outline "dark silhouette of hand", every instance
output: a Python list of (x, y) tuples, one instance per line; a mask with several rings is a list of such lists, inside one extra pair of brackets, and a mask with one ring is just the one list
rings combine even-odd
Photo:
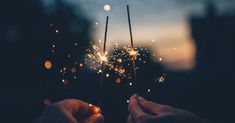
[(171, 107), (172, 106), (163, 105), (149, 101), (148, 101), (141, 97), (136, 94), (135, 94), (130, 98), (130, 102), (128, 107), (129, 113), (128, 120), (127, 118), (127, 123), (210, 123), (210, 122), (200, 118), (193, 114), (189, 112), (179, 109)]
[(41, 117), (40, 117), (35, 121), (38, 123), (102, 123), (104, 119), (102, 114), (100, 114), (101, 112), (99, 108), (97, 107), (82, 101), (74, 99), (68, 99), (70, 100), (66, 100), (53, 104), (49, 105), (44, 112)]

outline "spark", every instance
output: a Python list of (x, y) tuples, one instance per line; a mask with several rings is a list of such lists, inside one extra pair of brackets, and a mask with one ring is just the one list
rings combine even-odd
[(152, 91), (149, 89), (146, 91), (149, 93)]
[(62, 79), (62, 81), (66, 86), (69, 82), (69, 81), (65, 79)]
[(84, 66), (83, 63), (80, 63), (79, 66), (82, 67)]
[(97, 71), (100, 73), (102, 73), (102, 70)]
[(165, 79), (162, 75), (159, 79), (159, 83), (163, 83), (165, 80)]
[(166, 80), (166, 78), (167, 76), (165, 72), (164, 75), (163, 73), (160, 77), (156, 77), (154, 80), (160, 83), (164, 83)]
[(117, 61), (118, 63), (122, 63), (123, 60), (120, 58), (118, 58)]
[(138, 51), (136, 49), (132, 48), (127, 48), (127, 52), (128, 52), (130, 57), (131, 57), (132, 60), (136, 60), (138, 55), (139, 55)]
[(98, 52), (99, 60), (101, 64), (103, 64), (107, 63), (108, 59), (107, 54), (107, 52), (101, 52), (103, 53)]

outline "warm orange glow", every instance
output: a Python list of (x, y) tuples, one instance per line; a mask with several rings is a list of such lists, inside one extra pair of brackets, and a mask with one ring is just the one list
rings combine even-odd
[(120, 84), (121, 83), (121, 79), (119, 78), (118, 77), (115, 81), (116, 84)]
[(100, 114), (101, 113), (101, 109), (99, 107), (93, 106), (91, 103), (89, 106), (92, 113), (95, 114)]
[(78, 65), (81, 67), (85, 66), (81, 63)]
[(52, 62), (50, 60), (46, 60), (44, 63), (44, 67), (48, 70), (50, 70), (52, 67)]
[(118, 63), (122, 63), (122, 59), (120, 58), (118, 58), (117, 61)]

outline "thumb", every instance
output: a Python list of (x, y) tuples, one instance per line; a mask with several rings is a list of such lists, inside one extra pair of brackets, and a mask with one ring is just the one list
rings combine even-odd
[(104, 118), (102, 114), (96, 114), (92, 115), (85, 120), (84, 123), (103, 123), (104, 122)]
[(163, 110), (162, 109), (166, 106), (156, 103), (146, 100), (142, 97), (138, 97), (139, 102), (143, 110), (153, 115), (157, 115), (163, 113)]

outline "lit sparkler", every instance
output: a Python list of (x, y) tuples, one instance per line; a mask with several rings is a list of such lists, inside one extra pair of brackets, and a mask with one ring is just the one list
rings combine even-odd
[(138, 51), (136, 49), (135, 51), (134, 45), (132, 33), (131, 22), (130, 18), (130, 14), (129, 5), (127, 5), (127, 12), (128, 18), (129, 30), (130, 34), (131, 46), (131, 50), (128, 51), (130, 52), (128, 52), (132, 58), (133, 69), (133, 73), (134, 79), (133, 81), (135, 82), (136, 85), (136, 68), (135, 61), (138, 55)]
[(98, 52), (98, 54), (101, 65), (102, 72), (100, 84), (100, 94), (99, 107), (101, 107), (102, 100), (103, 96), (103, 84), (104, 80), (103, 82), (104, 76), (104, 71), (105, 67), (104, 69), (105, 66), (104, 66), (107, 62), (108, 61), (106, 49), (107, 32), (108, 28), (108, 24), (109, 16), (107, 16), (106, 19), (105, 33), (104, 38), (103, 52), (101, 53)]

